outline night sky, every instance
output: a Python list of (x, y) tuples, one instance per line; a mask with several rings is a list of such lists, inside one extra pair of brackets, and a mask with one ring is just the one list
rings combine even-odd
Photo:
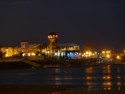
[(59, 43), (75, 43), (81, 45), (81, 47), (86, 44), (91, 44), (96, 48), (105, 48), (122, 49), (125, 45), (125, 1), (123, 0), (19, 0), (0, 0), (0, 45), (12, 46), (12, 45), (16, 46), (20, 45), (20, 41), (25, 40), (29, 41), (31, 43), (43, 43), (47, 41), (47, 36), (49, 32), (55, 32), (59, 34)]

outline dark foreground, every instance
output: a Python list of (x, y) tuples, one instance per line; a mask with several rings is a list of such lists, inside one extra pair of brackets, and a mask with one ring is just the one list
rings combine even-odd
[(76, 87), (77, 88), (73, 87), (64, 87), (66, 86), (62, 87), (47, 87), (49, 86), (45, 87), (46, 86), (42, 87), (30, 86), (4, 86), (0, 87), (0, 94), (125, 94), (125, 90), (124, 89), (120, 90), (85, 90), (80, 88), (80, 89)]

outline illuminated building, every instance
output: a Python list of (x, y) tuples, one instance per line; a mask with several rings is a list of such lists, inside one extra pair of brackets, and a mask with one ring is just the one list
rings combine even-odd
[(58, 45), (59, 49), (57, 53), (55, 53), (55, 56), (66, 57), (74, 59), (72, 58), (78, 58), (79, 54), (78, 56), (78, 52), (80, 51), (80, 46), (76, 44), (72, 43), (67, 43), (69, 44), (60, 44)]
[(11, 57), (18, 54), (18, 47), (2, 47), (1, 50), (4, 54), (5, 52), (5, 57)]
[(112, 50), (103, 50), (101, 54), (103, 58), (104, 57), (108, 59), (111, 58), (111, 54), (112, 56), (111, 51)]
[(19, 52), (22, 52), (22, 56), (35, 56), (40, 53), (40, 48), (38, 47), (42, 44), (30, 44), (27, 42), (21, 42), (21, 48), (18, 49)]
[(56, 52), (57, 48), (57, 42), (58, 36), (55, 32), (51, 32), (48, 36), (48, 52), (50, 56), (54, 56), (52, 55)]
[(28, 42), (26, 41), (22, 41), (21, 44), (21, 48), (28, 48)]
[(37, 56), (41, 57), (39, 56), (43, 57), (41, 56), (50, 57), (58, 57), (56, 58), (61, 57), (76, 58), (78, 58), (79, 54), (78, 52), (80, 51), (80, 46), (76, 44), (72, 43), (64, 44), (59, 44), (57, 43), (58, 37), (58, 35), (54, 32), (52, 32), (48, 34), (48, 43), (42, 44), (44, 45), (40, 44), (30, 44), (26, 41), (22, 41), (20, 44), (20, 47), (4, 47), (2, 48), (2, 52), (6, 53), (5, 56), (8, 57), (19, 56), (28, 57), (30, 57), (28, 58)]

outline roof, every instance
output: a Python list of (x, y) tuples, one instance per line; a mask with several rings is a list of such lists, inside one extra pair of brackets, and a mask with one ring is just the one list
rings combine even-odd
[(66, 43), (64, 44), (58, 44), (58, 46), (63, 47), (68, 47), (71, 46), (69, 47), (74, 46), (80, 46), (74, 43)]
[(26, 40), (22, 40), (21, 42), (28, 42)]
[(58, 34), (54, 32), (50, 32), (49, 35), (56, 35)]

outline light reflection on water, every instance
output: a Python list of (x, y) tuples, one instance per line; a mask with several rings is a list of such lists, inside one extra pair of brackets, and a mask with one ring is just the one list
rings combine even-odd
[(100, 89), (107, 90), (116, 89), (120, 90), (120, 89), (125, 87), (125, 66), (121, 65), (107, 65), (103, 66), (88, 66), (77, 68), (50, 68), (36, 69), (32, 69), (14, 70), (4, 71), (0, 71), (0, 85), (29, 85), (44, 86), (48, 85), (55, 86), (78, 86), (88, 88), (88, 90), (96, 89)]

